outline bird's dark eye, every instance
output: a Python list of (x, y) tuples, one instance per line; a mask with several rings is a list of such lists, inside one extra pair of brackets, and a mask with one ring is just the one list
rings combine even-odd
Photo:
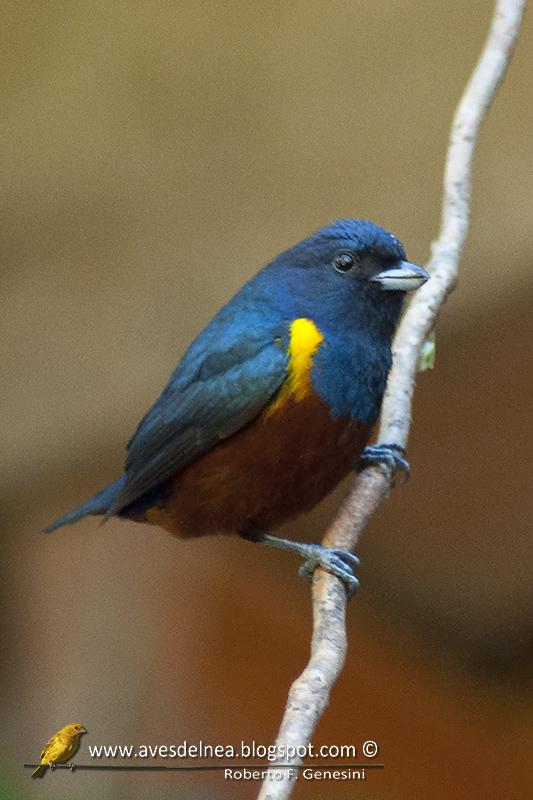
[(340, 253), (335, 257), (334, 262), (334, 266), (337, 271), (342, 272), (346, 272), (352, 269), (356, 263), (356, 259), (354, 255), (350, 253)]

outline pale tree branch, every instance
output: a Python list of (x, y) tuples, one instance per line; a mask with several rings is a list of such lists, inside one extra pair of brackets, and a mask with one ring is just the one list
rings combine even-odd
[[(452, 123), (445, 166), (442, 217), (439, 235), (433, 246), (428, 268), (432, 277), (415, 295), (398, 329), (393, 346), (394, 359), (382, 408), (378, 442), (406, 445), (410, 428), (412, 400), (421, 348), (435, 324), (439, 310), (455, 286), (460, 258), (469, 226), (473, 156), (481, 124), (508, 66), (520, 28), (526, 0), (497, 0), (489, 33), (480, 57), (461, 98)], [(331, 690), (343, 667), (347, 648), (346, 624), (346, 594), (340, 579), (318, 568), (314, 575), (312, 591), (313, 629), (310, 660), (302, 673), (292, 684), (276, 743), (279, 748), (306, 748), (328, 703)], [(368, 467), (359, 474), (324, 539), (323, 545), (353, 550), (369, 520), (389, 493), (393, 476), (385, 475), (378, 467)], [(257, 800), (283, 800), (291, 795), (295, 782), (287, 775), (282, 780), (264, 781)], [(296, 756), (279, 760), (299, 765), (302, 759)]]

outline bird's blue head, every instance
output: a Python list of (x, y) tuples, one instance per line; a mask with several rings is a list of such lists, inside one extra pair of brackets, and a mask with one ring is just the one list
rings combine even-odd
[(405, 293), (419, 288), (430, 276), (424, 269), (407, 261), (403, 245), (393, 234), (367, 220), (340, 219), (317, 231), (279, 256), (267, 269), (277, 272), (279, 291), (292, 298), (295, 314), (305, 316), (333, 325), (356, 327), (377, 336), (390, 339), (398, 320)]

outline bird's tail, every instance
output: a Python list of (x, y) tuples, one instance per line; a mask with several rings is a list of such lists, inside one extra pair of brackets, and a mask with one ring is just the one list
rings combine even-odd
[(108, 510), (113, 506), (123, 487), (127, 477), (123, 475), (107, 486), (94, 496), (45, 528), (44, 532), (49, 533), (65, 525), (71, 524), (89, 515), (105, 515)]
[(31, 774), (31, 778), (42, 778), (44, 775), (48, 767), (49, 766), (45, 764), (41, 764), (41, 765), (37, 767), (33, 773)]

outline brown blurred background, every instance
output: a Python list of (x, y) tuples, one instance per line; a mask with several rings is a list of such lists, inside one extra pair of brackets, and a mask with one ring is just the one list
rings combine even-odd
[[(306, 661), (310, 629), (309, 590), (297, 575), (297, 561), (235, 539), (179, 542), (154, 529), (114, 521), (100, 529), (94, 519), (46, 538), (40, 528), (119, 473), (126, 441), (190, 340), (225, 300), (271, 256), (338, 215), (370, 217), (398, 234), (412, 259), (425, 262), (438, 225), (443, 161), (450, 117), (486, 33), (493, 3), (425, 0), (266, 3), (8, 2), (0, 35), (2, 99), (2, 216), (1, 411), (4, 424), (0, 510), (3, 538), (1, 797), (118, 800), (125, 798), (254, 798), (256, 784), (229, 785), (218, 775), (57, 772), (34, 784), (20, 765), (36, 758), (47, 737), (68, 721), (80, 721), (90, 730), (77, 761), (88, 762), (87, 744), (273, 741), (289, 684)], [(296, 798), (475, 798), (531, 796), (533, 591), (531, 459), (533, 182), (532, 27), (527, 18), (514, 62), (483, 131), (476, 161), (471, 230), (458, 291), (440, 315), (436, 370), (420, 376), (410, 451), (413, 475), (373, 521), (361, 544), (361, 590), (349, 609), (351, 653), (316, 739), (317, 743), (379, 742), (386, 769), (361, 784), (299, 782)], [(318, 538), (341, 495), (289, 528), (298, 535)]]

